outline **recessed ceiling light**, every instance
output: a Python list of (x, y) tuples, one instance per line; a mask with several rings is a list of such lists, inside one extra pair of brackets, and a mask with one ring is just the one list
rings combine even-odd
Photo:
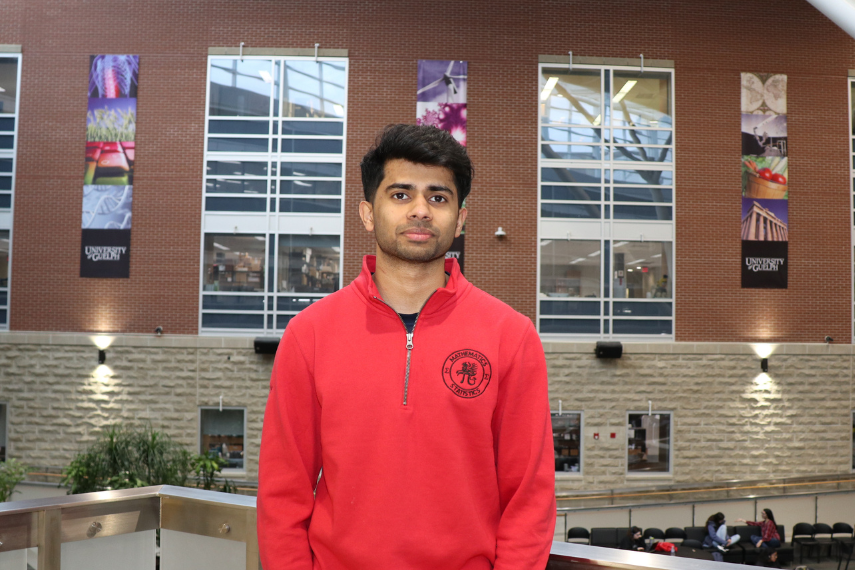
[(558, 81), (558, 77), (553, 76), (549, 78), (541, 94), (541, 100), (546, 101), (549, 97), (551, 93)]
[(260, 70), (259, 73), (265, 83), (272, 83), (273, 79), (270, 73), (264, 70)]
[(614, 103), (618, 103), (623, 100), (629, 91), (637, 84), (637, 80), (629, 80), (622, 88), (617, 94), (614, 98)]
[(218, 243), (214, 242), (213, 245), (216, 248), (223, 250), (229, 251), (231, 249)]

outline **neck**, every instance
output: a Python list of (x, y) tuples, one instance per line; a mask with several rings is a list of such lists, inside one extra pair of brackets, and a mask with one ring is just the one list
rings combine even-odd
[(412, 262), (388, 256), (378, 246), (376, 257), (376, 266), (373, 279), (383, 300), (397, 312), (404, 314), (411, 314), (419, 312), (429, 298), (436, 290), (445, 286), (447, 281), (447, 276), (444, 269), (445, 263), (444, 257), (428, 262)]

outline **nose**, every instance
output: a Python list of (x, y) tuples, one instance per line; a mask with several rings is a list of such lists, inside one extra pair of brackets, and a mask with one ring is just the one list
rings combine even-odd
[(431, 218), (431, 211), (426, 197), (419, 193), (417, 193), (412, 201), (410, 209), (408, 213), (408, 219), (426, 220)]

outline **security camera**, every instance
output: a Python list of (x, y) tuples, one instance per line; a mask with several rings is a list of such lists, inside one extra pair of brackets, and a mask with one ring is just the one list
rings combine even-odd
[(163, 333), (163, 327), (161, 326), (157, 326), (154, 331), (157, 336), (161, 336)]
[(831, 343), (833, 342), (833, 338), (830, 336), (825, 336), (825, 342), (830, 344)]

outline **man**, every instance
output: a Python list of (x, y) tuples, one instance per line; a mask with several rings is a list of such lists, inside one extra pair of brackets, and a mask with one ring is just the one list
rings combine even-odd
[(264, 570), (297, 569), (428, 569), (432, 570), (541, 569), (546, 565), (555, 523), (554, 462), (544, 354), (531, 321), (466, 281), (455, 260), (443, 258), (467, 217), (461, 206), (471, 187), (472, 167), (465, 150), (449, 134), (432, 127), (397, 125), (385, 129), (361, 164), (365, 199), (358, 208), (363, 224), (377, 238), (376, 256), (365, 256), (361, 275), (344, 289), (310, 306), (289, 322), (275, 360), (261, 443), (258, 504), (259, 547)]

